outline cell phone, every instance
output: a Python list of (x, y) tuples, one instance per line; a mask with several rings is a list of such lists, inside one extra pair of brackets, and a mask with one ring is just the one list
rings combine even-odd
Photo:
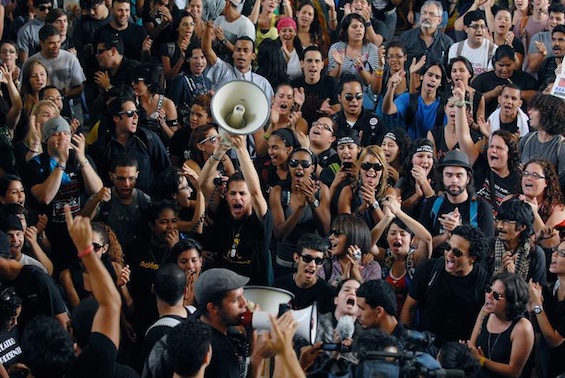
[(342, 167), (345, 169), (349, 169), (353, 168), (353, 163), (351, 162), (347, 162), (347, 161), (342, 163)]
[(222, 178), (218, 177), (217, 177), (213, 179), (213, 182), (215, 186), (222, 186), (223, 182), (222, 183)]

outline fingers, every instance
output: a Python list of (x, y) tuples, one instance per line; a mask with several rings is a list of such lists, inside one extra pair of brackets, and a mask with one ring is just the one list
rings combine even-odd
[(74, 223), (74, 221), (70, 208), (71, 207), (67, 204), (65, 204), (64, 207), (65, 218), (67, 225), (68, 230), (70, 230), (72, 227)]

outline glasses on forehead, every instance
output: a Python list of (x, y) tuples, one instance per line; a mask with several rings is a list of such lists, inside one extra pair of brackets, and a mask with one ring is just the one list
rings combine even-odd
[(485, 293), (492, 293), (493, 298), (498, 301), (504, 299), (504, 296), (496, 291), (494, 291), (490, 285), (487, 285), (485, 288)]
[(6, 287), (8, 288), (4, 288), (0, 293), (0, 300), (4, 301), (2, 302), (7, 302), (11, 300), (11, 299), (16, 293), (14, 288), (12, 287)]
[(445, 243), (442, 247), (442, 250), (443, 248), (444, 252), (448, 252), (450, 251), (452, 252), (454, 256), (458, 258), (464, 256), (465, 254), (464, 252), (457, 248), (453, 248), (449, 243)]
[(308, 160), (303, 160), (291, 159), (289, 162), (289, 166), (293, 168), (297, 168), (299, 164), (302, 168), (309, 168), (312, 164), (312, 162)]
[(332, 127), (328, 125), (318, 121), (314, 121), (312, 124), (312, 127), (316, 127), (317, 126), (323, 129), (332, 133), (333, 133), (333, 131)]
[(366, 171), (370, 170), (372, 168), (376, 171), (380, 171), (383, 169), (383, 165), (380, 163), (375, 163), (363, 162), (361, 165), (361, 169), (365, 170)]
[(220, 136), (218, 135), (214, 135), (204, 138), (201, 142), (200, 140), (199, 144), (203, 144), (209, 141), (213, 144), (214, 144), (219, 140)]
[(346, 93), (344, 96), (347, 101), (352, 101), (355, 97), (355, 99), (360, 100), (363, 98), (363, 93), (359, 92), (361, 93), (354, 94), (356, 95), (350, 93)]
[(121, 115), (125, 115), (129, 118), (131, 118), (135, 116), (135, 115), (139, 115), (139, 110), (135, 109), (137, 110), (127, 110), (116, 113), (121, 116)]
[(323, 265), (324, 261), (324, 259), (319, 257), (315, 257), (308, 255), (300, 255), (301, 259), (307, 264), (308, 264), (313, 261), (315, 261), (315, 264), (319, 266)]

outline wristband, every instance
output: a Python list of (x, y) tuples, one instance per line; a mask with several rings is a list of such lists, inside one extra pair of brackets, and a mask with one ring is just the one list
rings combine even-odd
[(217, 162), (221, 161), (221, 158), (219, 158), (213, 154), (209, 157), (212, 158), (214, 160), (219, 161)]
[(89, 160), (86, 158), (81, 162), (80, 161), (79, 165), (82, 169), (83, 168), (89, 164)]
[(28, 148), (28, 152), (34, 153), (35, 154), (39, 154), (39, 150), (35, 150), (30, 148)]
[(263, 137), (266, 141), (267, 140), (270, 138), (270, 134), (268, 133), (264, 133)]
[(479, 361), (479, 365), (482, 367), (484, 366), (486, 359), (484, 356), (482, 356)]
[(76, 255), (80, 258), (82, 258), (88, 255), (94, 251), (94, 248), (92, 244), (91, 245)]
[(364, 23), (364, 26), (367, 27), (371, 27), (372, 25), (373, 24), (369, 21), (368, 21)]
[(65, 171), (66, 167), (66, 165), (64, 164), (58, 163), (56, 167), (62, 169), (60, 170)]
[(466, 105), (470, 103), (469, 102), (462, 100), (458, 101), (455, 101), (454, 104), (456, 107), (461, 108)]

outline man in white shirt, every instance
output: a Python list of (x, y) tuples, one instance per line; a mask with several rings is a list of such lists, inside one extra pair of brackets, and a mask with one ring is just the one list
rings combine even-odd
[(449, 50), (449, 60), (458, 56), (463, 56), (469, 60), (472, 64), (475, 77), (482, 73), (493, 69), (492, 63), (492, 59), (497, 47), (494, 43), (484, 37), (489, 33), (483, 13), (479, 10), (475, 10), (467, 13), (464, 17), (465, 32), (467, 33), (467, 39), (452, 45)]

